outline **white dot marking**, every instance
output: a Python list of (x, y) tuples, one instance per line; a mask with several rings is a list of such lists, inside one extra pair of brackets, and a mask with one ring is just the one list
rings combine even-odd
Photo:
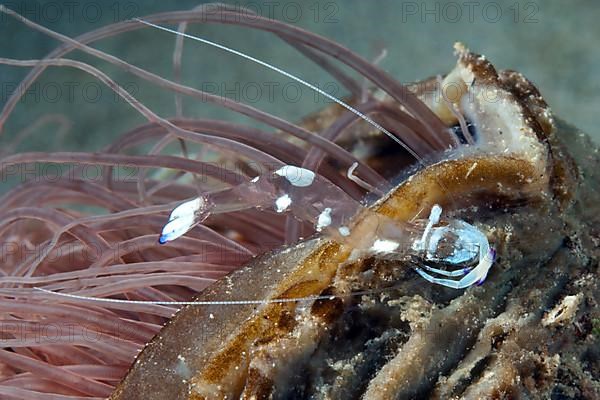
[(313, 182), (316, 174), (312, 171), (304, 168), (298, 167), (291, 165), (286, 165), (275, 171), (275, 175), (276, 174), (287, 179), (290, 184), (297, 187), (306, 187), (310, 186)]
[(317, 220), (316, 229), (319, 233), (322, 229), (330, 225), (332, 221), (331, 218), (331, 213), (332, 209), (328, 207), (324, 209), (324, 210), (319, 216)]
[(286, 211), (291, 204), (292, 200), (287, 193), (284, 195), (276, 199), (275, 203), (276, 207), (276, 211), (279, 213)]

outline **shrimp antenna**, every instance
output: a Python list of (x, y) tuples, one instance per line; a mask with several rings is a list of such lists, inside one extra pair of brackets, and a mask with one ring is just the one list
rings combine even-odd
[(321, 295), (293, 298), (280, 298), (260, 300), (242, 299), (238, 300), (194, 301), (160, 301), (138, 300), (133, 300), (93, 297), (53, 291), (38, 287), (34, 287), (33, 289), (44, 293), (67, 298), (79, 300), (92, 301), (104, 303), (112, 303), (138, 305), (153, 305), (176, 306), (200, 306), (223, 305), (259, 305), (279, 303), (308, 302), (322, 300), (331, 300), (351, 296), (353, 297), (376, 293), (394, 289), (400, 285), (382, 288), (358, 291), (340, 295)]
[(366, 115), (345, 102), (297, 76), (271, 64), (234, 49), (207, 39), (192, 35), (149, 22), (139, 18), (132, 18), (136, 21), (151, 27), (200, 42), (222, 50), (238, 56), (274, 71), (307, 87), (317, 93), (336, 103), (359, 117), (383, 133), (401, 146), (420, 163), (422, 164), (422, 158), (400, 139), (382, 126)]

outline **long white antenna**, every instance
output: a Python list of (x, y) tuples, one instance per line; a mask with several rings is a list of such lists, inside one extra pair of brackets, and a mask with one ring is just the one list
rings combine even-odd
[(234, 300), (212, 301), (160, 301), (138, 300), (131, 300), (107, 298), (91, 297), (52, 291), (37, 287), (32, 288), (34, 289), (49, 294), (67, 298), (105, 303), (112, 303), (138, 305), (152, 305), (199, 306), (222, 305), (260, 305), (278, 303), (307, 302), (322, 300), (332, 300), (336, 298), (340, 298), (350, 296), (360, 296), (393, 289), (393, 286), (384, 288), (353, 292), (346, 295), (327, 295), (313, 296), (294, 298), (282, 298), (259, 300)]
[(414, 151), (401, 140), (382, 126), (363, 113), (341, 100), (333, 96), (312, 84), (278, 67), (239, 51), (207, 39), (195, 36), (159, 25), (137, 18), (133, 19), (148, 26), (197, 41), (225, 51), (243, 58), (276, 72), (305, 86), (343, 107), (356, 115), (383, 133), (401, 146), (421, 163), (422, 159)]

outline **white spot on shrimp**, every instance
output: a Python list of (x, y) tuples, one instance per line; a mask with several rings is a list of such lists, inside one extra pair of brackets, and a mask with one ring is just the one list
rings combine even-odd
[(260, 177), (261, 176), (257, 176), (254, 178), (249, 182), (255, 183), (258, 182), (258, 181)]
[(194, 199), (183, 203), (175, 208), (171, 213), (169, 219), (170, 221), (177, 218), (185, 217), (189, 217), (189, 215), (194, 213), (199, 210), (204, 203), (203, 199), (199, 197)]
[(315, 173), (313, 171), (303, 168), (290, 165), (286, 165), (275, 171), (275, 175), (276, 174), (287, 179), (290, 184), (297, 187), (306, 187), (310, 186), (313, 182), (315, 177)]
[(430, 214), (429, 220), (432, 224), (436, 224), (439, 223), (442, 211), (442, 209), (439, 205), (435, 204), (432, 208)]
[(386, 240), (378, 239), (376, 240), (375, 240), (371, 248), (373, 252), (378, 253), (390, 253), (394, 251), (399, 247), (399, 243), (391, 240)]
[(346, 226), (341, 226), (338, 230), (341, 235), (345, 237), (349, 236), (350, 234), (350, 229)]
[(292, 200), (288, 194), (286, 194), (276, 199), (275, 203), (276, 207), (276, 211), (279, 213), (286, 211), (291, 204)]
[(327, 207), (319, 215), (317, 220), (316, 229), (317, 231), (321, 231), (324, 228), (330, 225), (332, 221), (331, 217), (331, 213), (332, 209), (328, 207)]

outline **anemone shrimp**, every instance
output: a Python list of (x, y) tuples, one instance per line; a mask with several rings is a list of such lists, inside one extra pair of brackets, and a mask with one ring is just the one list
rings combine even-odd
[[(100, 153), (17, 154), (3, 159), (3, 166), (41, 161), (91, 163), (107, 166), (106, 181), (64, 180), (52, 185), (25, 184), (4, 198), (3, 232), (43, 247), (36, 257), (15, 257), (2, 279), (3, 310), (12, 324), (95, 323), (98, 340), (86, 340), (85, 335), (59, 335), (54, 341), (8, 340), (0, 360), (8, 370), (0, 391), (8, 399), (31, 396), (139, 398), (244, 398), (342, 396), (373, 398), (462, 395), (478, 399), (506, 386), (521, 387), (518, 378), (538, 362), (547, 367), (537, 383), (543, 391), (557, 367), (514, 335), (518, 329), (529, 332), (550, 293), (561, 292), (553, 279), (536, 283), (537, 276), (550, 274), (560, 262), (572, 265), (567, 280), (588, 268), (562, 246), (564, 238), (574, 238), (563, 215), (574, 201), (577, 175), (559, 139), (553, 115), (533, 85), (517, 72), (497, 71), (488, 61), (457, 44), (458, 63), (453, 71), (408, 91), (376, 66), (337, 44), (292, 26), (216, 5), (217, 17), (206, 6), (191, 12), (150, 16), (71, 39), (20, 19), (65, 43), (43, 60), (1, 62), (34, 68), (24, 86), (50, 65), (83, 69), (113, 88), (150, 121)], [(320, 134), (235, 101), (218, 98), (150, 73), (89, 46), (96, 39), (153, 24), (186, 23), (206, 21), (237, 24), (272, 31), (363, 96), (363, 89), (325, 57), (333, 55), (381, 88), (356, 105), (332, 111)], [(137, 101), (98, 68), (63, 58), (72, 49), (81, 50), (181, 94), (208, 99), (279, 129), (275, 134), (225, 121), (164, 119)], [(422, 164), (394, 186), (367, 159), (336, 144), (350, 128), (371, 134), (375, 126), (394, 133), (405, 147), (398, 164)], [(245, 160), (242, 176), (219, 175), (185, 150), (192, 143), (204, 143)], [(157, 166), (182, 171), (163, 181), (145, 170), (134, 186), (112, 181), (112, 167), (126, 161), (143, 169)], [(111, 213), (90, 216), (79, 211), (40, 207), (58, 199), (78, 200), (106, 206)], [(323, 233), (259, 256), (254, 248), (275, 236), (281, 241), (315, 230)], [(71, 255), (97, 245), (104, 251), (94, 260), (53, 257), (59, 249), (71, 249)], [(123, 154), (122, 150), (149, 140), (155, 145), (147, 156)], [(162, 148), (180, 139), (182, 156), (162, 155)], [(503, 360), (512, 356), (517, 342), (522, 347), (521, 364), (507, 366)], [(443, 286), (470, 286), (486, 277), (488, 270), (492, 274), (484, 286), (457, 291)], [(502, 258), (492, 270), (493, 251), (487, 246), (490, 235)], [(441, 92), (448, 84), (460, 88), (459, 97), (449, 99)], [(40, 203), (29, 195), (41, 186), (51, 194)], [(194, 178), (204, 173), (226, 185), (205, 184)], [(543, 295), (528, 297), (528, 286), (541, 285)], [(486, 368), (501, 372), (496, 380), (476, 371)], [(372, 203), (363, 202), (366, 191), (382, 194)], [(538, 273), (518, 267), (528, 263), (543, 266)], [(489, 90), (499, 94), (497, 103), (483, 100)], [(43, 221), (33, 234), (25, 219)], [(215, 279), (246, 263), (242, 269), (212, 283)], [(122, 380), (138, 349), (146, 345)], [(411, 367), (407, 360), (421, 359), (420, 368)], [(302, 379), (295, 370), (308, 371), (312, 378)], [(532, 234), (534, 227), (545, 230), (544, 238)], [(469, 374), (476, 375), (466, 389), (463, 382)], [(527, 245), (512, 238), (532, 236)], [(590, 257), (589, 243), (578, 246)], [(283, 132), (300, 140), (282, 140)], [(287, 226), (284, 239), (276, 227)], [(314, 224), (307, 227), (293, 217)], [(518, 319), (529, 312), (535, 317)]]

